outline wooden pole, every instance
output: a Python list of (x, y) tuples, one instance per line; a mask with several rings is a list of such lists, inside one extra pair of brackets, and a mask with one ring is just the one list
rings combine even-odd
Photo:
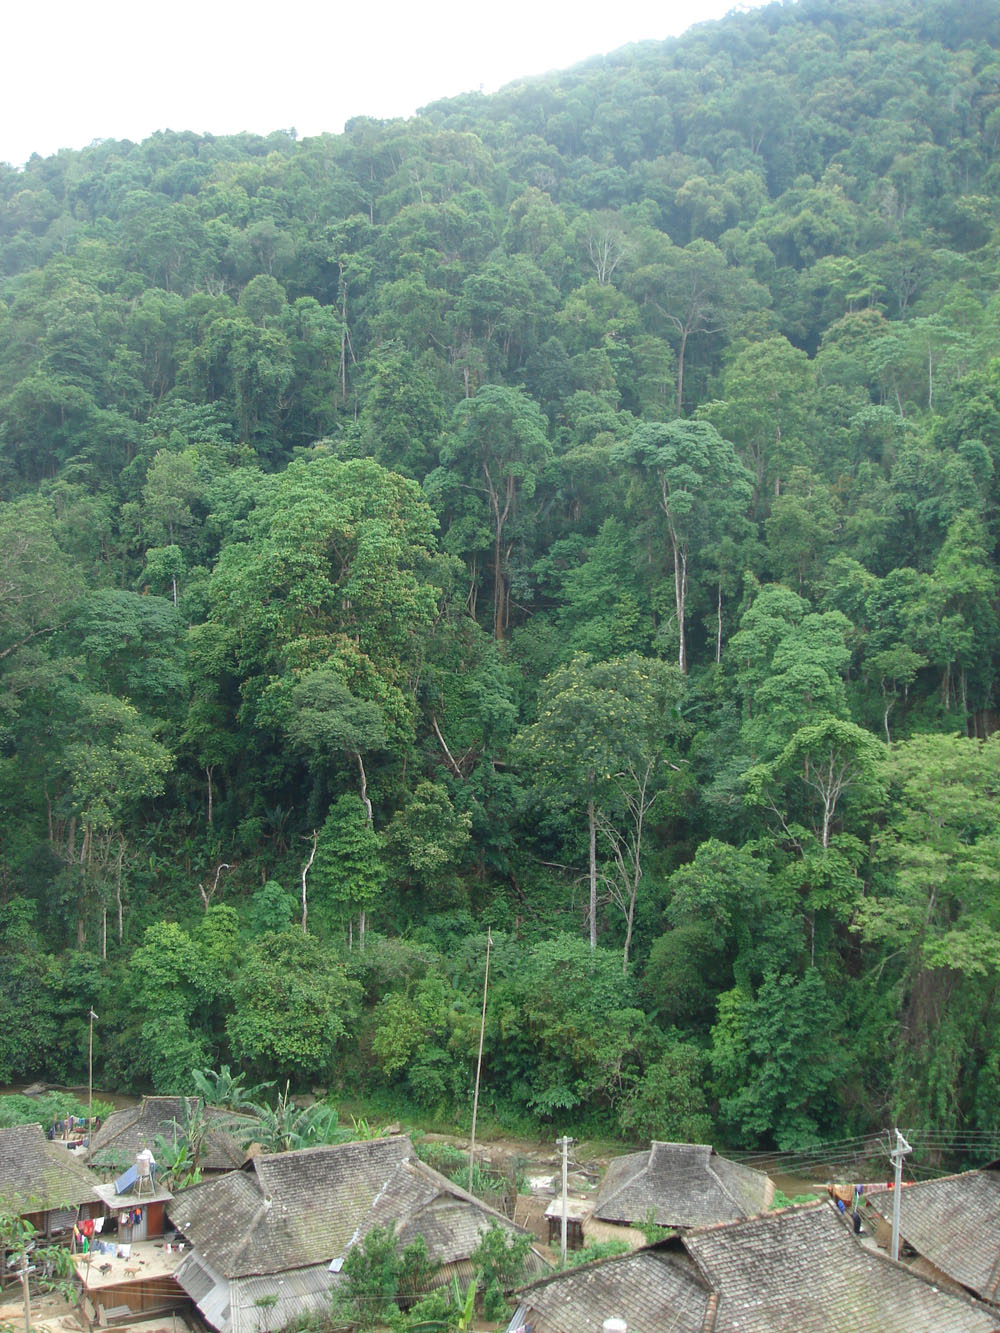
[(490, 927), (488, 932), (482, 1010), (474, 1096), (469, 1158), (469, 1192), (473, 1193), (473, 1174), (478, 1106), (484, 1038), (489, 976), (490, 953), (492, 944)]
[(92, 1108), (93, 1063), (92, 1059), (93, 1051), (93, 1024), (97, 1016), (91, 1007), (89, 1014), (88, 1066), (88, 1111), (87, 1140), (89, 1149), (92, 1132), (93, 1121)]
[(34, 1269), (34, 1265), (28, 1266), (28, 1249), (23, 1252), (20, 1274), (23, 1289), (24, 1311), (24, 1325), (25, 1333), (31, 1333), (30, 1324), (30, 1292), (29, 1275)]

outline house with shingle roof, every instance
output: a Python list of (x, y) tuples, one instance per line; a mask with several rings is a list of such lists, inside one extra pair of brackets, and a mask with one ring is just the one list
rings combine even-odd
[(770, 1333), (783, 1329), (804, 1333), (907, 1333), (995, 1333), (1000, 1327), (994, 1312), (973, 1298), (951, 1294), (892, 1260), (865, 1247), (828, 1201), (796, 1208), (789, 1208), (747, 1221), (686, 1232), (680, 1241), (719, 1297), (714, 1330), (740, 1329), (740, 1333)]
[[(987, 1302), (1000, 1306), (1000, 1170), (996, 1166), (907, 1185), (900, 1193), (900, 1236), (919, 1256), (912, 1266), (932, 1278), (950, 1280)], [(889, 1245), (895, 1191), (885, 1190), (865, 1195), (869, 1208), (879, 1216), (878, 1243)]]
[(693, 1264), (660, 1248), (645, 1248), (631, 1254), (600, 1260), (537, 1280), (518, 1291), (518, 1307), (508, 1329), (512, 1332), (529, 1326), (533, 1333), (601, 1333), (604, 1320), (615, 1317), (625, 1320), (628, 1330), (672, 1330), (676, 1333), (701, 1333), (710, 1327), (717, 1299), (711, 1288)]
[(27, 1219), (37, 1231), (47, 1236), (72, 1227), (78, 1217), (96, 1216), (103, 1212), (103, 1203), (98, 1194), (99, 1179), (63, 1144), (50, 1141), (40, 1125), (36, 1123), (0, 1129), (0, 1203)]
[(773, 1198), (774, 1187), (767, 1175), (720, 1156), (710, 1145), (652, 1141), (649, 1150), (612, 1159), (594, 1202), (593, 1216), (600, 1221), (630, 1225), (650, 1220), (659, 1226), (686, 1228), (745, 1219), (767, 1210)]
[[(748, 1220), (689, 1230), (625, 1259), (630, 1261), (649, 1254), (674, 1259), (679, 1267), (671, 1273), (671, 1298), (663, 1301), (653, 1323), (641, 1304), (651, 1299), (649, 1274), (658, 1271), (621, 1264), (621, 1284), (602, 1286), (599, 1277), (584, 1285), (590, 1265), (554, 1276), (546, 1283), (533, 1283), (518, 1292), (521, 1303), (507, 1333), (530, 1327), (533, 1333), (589, 1333), (608, 1318), (624, 1318), (631, 1333), (674, 1328), (709, 1333), (899, 1333), (999, 1333), (1000, 1313), (970, 1296), (945, 1291), (926, 1278), (864, 1246), (828, 1202), (781, 1210)], [(711, 1296), (702, 1300), (696, 1295), (702, 1283)], [(701, 1324), (696, 1323), (699, 1307), (705, 1311)], [(588, 1299), (598, 1307), (586, 1313)]]
[[(429, 1259), (442, 1265), (439, 1281), (471, 1274), (470, 1256), (491, 1224), (496, 1221), (517, 1235), (525, 1232), (419, 1160), (408, 1137), (396, 1137), (255, 1156), (244, 1168), (182, 1191), (168, 1207), (170, 1219), (193, 1249), (177, 1271), (177, 1279), (193, 1299), (207, 1322), (222, 1333), (261, 1333), (265, 1329), (282, 1327), (304, 1313), (327, 1310), (330, 1290), (337, 1285), (346, 1254), (377, 1224), (394, 1228), (400, 1249), (421, 1234), (426, 1240)], [(532, 1252), (534, 1271), (545, 1269), (544, 1259)]]
[[(153, 1149), (157, 1135), (170, 1142), (178, 1141), (187, 1117), (201, 1104), (198, 1097), (145, 1096), (140, 1104), (113, 1112), (92, 1137), (87, 1156), (88, 1163), (98, 1169), (121, 1171), (134, 1162), (137, 1153), (145, 1147)], [(203, 1175), (233, 1170), (245, 1161), (246, 1154), (236, 1133), (241, 1118), (220, 1108), (205, 1107), (206, 1113), (224, 1123), (212, 1125), (205, 1136), (198, 1163)]]

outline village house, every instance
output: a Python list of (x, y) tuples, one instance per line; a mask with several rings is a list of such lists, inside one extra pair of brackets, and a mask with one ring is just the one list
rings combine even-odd
[(718, 1298), (692, 1263), (655, 1247), (587, 1264), (537, 1280), (518, 1292), (519, 1305), (509, 1326), (511, 1332), (529, 1327), (533, 1333), (600, 1333), (606, 1318), (623, 1318), (629, 1330), (670, 1330), (674, 1333), (702, 1333), (713, 1326), (710, 1322)]
[(746, 1219), (767, 1210), (774, 1196), (774, 1187), (767, 1175), (720, 1156), (710, 1145), (652, 1141), (649, 1150), (612, 1159), (597, 1194), (592, 1217), (601, 1222), (630, 1226), (647, 1222), (670, 1228), (688, 1228)]
[(26, 1219), (45, 1239), (71, 1231), (78, 1219), (96, 1217), (103, 1213), (104, 1205), (98, 1193), (99, 1179), (62, 1144), (50, 1142), (39, 1123), (0, 1129), (0, 1205)]
[[(203, 1104), (195, 1097), (145, 1096), (139, 1106), (127, 1107), (112, 1113), (92, 1137), (87, 1154), (88, 1164), (99, 1170), (119, 1174), (133, 1164), (140, 1150), (154, 1148), (157, 1135), (170, 1144), (183, 1140), (186, 1125)], [(203, 1176), (227, 1172), (241, 1165), (247, 1157), (237, 1133), (242, 1118), (220, 1108), (204, 1107), (208, 1122), (197, 1146), (196, 1163)]]
[[(776, 1211), (750, 1220), (692, 1229), (621, 1260), (586, 1266), (526, 1285), (518, 1294), (520, 1304), (507, 1333), (530, 1328), (532, 1333), (597, 1333), (605, 1319), (622, 1319), (629, 1330), (677, 1329), (679, 1333), (773, 1333), (779, 1329), (804, 1333), (996, 1333), (1000, 1328), (1000, 1314), (972, 1297), (941, 1290), (935, 1283), (865, 1246), (828, 1202)], [(657, 1274), (670, 1296), (654, 1310)], [(649, 1254), (663, 1267), (657, 1268), (643, 1258)]]
[[(995, 1162), (990, 1167), (908, 1185), (900, 1191), (900, 1218), (901, 1254), (903, 1242), (917, 1252), (911, 1267), (943, 1285), (951, 1283), (994, 1305), (1000, 1305), (1000, 1170)], [(866, 1194), (866, 1215), (870, 1223), (874, 1215), (876, 1238), (881, 1247), (890, 1247), (895, 1191), (884, 1190)]]
[(171, 1192), (154, 1179), (152, 1173), (140, 1177), (137, 1165), (133, 1164), (112, 1181), (97, 1184), (97, 1191), (103, 1202), (109, 1219), (108, 1229), (113, 1231), (120, 1243), (132, 1244), (162, 1237), (165, 1229), (165, 1206), (173, 1196)]
[[(426, 1241), (429, 1259), (441, 1265), (436, 1281), (472, 1277), (471, 1253), (493, 1221), (520, 1235), (521, 1229), (420, 1161), (406, 1136), (256, 1156), (241, 1169), (180, 1192), (169, 1207), (170, 1218), (192, 1249), (176, 1275), (208, 1323), (222, 1333), (256, 1333), (285, 1326), (300, 1315), (327, 1308), (330, 1290), (339, 1283), (345, 1255), (377, 1224), (394, 1228), (400, 1249), (421, 1234)], [(547, 1265), (532, 1251), (531, 1266), (539, 1272)]]
[(133, 1242), (121, 1241), (115, 1233), (106, 1230), (91, 1239), (86, 1253), (78, 1252), (73, 1259), (81, 1290), (81, 1305), (91, 1325), (111, 1326), (128, 1324), (191, 1308), (190, 1298), (175, 1278), (175, 1272), (185, 1255), (162, 1242), (148, 1241)]

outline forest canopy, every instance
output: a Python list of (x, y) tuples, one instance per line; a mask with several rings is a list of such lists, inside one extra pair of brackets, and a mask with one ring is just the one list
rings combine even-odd
[(995, 1132), (1000, 1085), (1000, 745), (997, 730), (1000, 391), (1000, 3), (996, 0), (802, 0), (758, 9), (500, 90), (434, 102), (409, 121), (352, 120), (340, 136), (157, 134), (140, 144), (108, 139), (0, 173), (0, 1080), (80, 1078), (93, 1006), (99, 1077), (117, 1088), (191, 1092), (191, 1070), (214, 1065), (461, 1120), (469, 1113), (487, 928), (494, 943), (482, 1097), (501, 1118), (782, 1148), (898, 1123)]

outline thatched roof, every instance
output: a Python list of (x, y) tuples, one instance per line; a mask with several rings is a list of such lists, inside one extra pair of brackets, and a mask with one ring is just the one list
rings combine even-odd
[(22, 1213), (44, 1212), (54, 1209), (78, 1207), (83, 1202), (96, 1200), (98, 1180), (91, 1171), (62, 1144), (49, 1142), (39, 1123), (0, 1129), (0, 1199), (16, 1207)]
[[(1000, 1170), (984, 1169), (908, 1185), (900, 1192), (901, 1235), (920, 1255), (949, 1277), (987, 1301), (1000, 1304)], [(873, 1208), (884, 1218), (891, 1220), (895, 1192), (881, 1191), (867, 1196)]]
[(753, 1220), (684, 1232), (681, 1242), (719, 1297), (715, 1329), (739, 1328), (742, 1333), (771, 1333), (778, 1328), (800, 1333), (912, 1333), (916, 1330), (932, 1330), (936, 1333), (994, 1333), (1000, 1327), (994, 1313), (970, 1297), (952, 1295), (878, 1253), (865, 1248), (827, 1202), (781, 1210)]
[(512, 1331), (529, 1323), (533, 1333), (601, 1333), (603, 1321), (613, 1317), (624, 1319), (629, 1330), (673, 1330), (677, 1333), (700, 1333), (713, 1325), (706, 1322), (714, 1311), (715, 1299), (709, 1286), (691, 1264), (660, 1251), (646, 1249), (630, 1254), (592, 1263), (541, 1279), (521, 1289), (518, 1294), (519, 1306), (509, 1327)]
[[(146, 1096), (140, 1105), (126, 1108), (112, 1113), (92, 1138), (87, 1159), (90, 1164), (99, 1167), (118, 1167), (133, 1160), (136, 1154), (144, 1145), (152, 1148), (158, 1135), (169, 1141), (178, 1137), (186, 1117), (199, 1103), (200, 1099), (193, 1097)], [(236, 1136), (227, 1130), (224, 1123), (210, 1129), (206, 1135), (200, 1158), (201, 1169), (209, 1171), (227, 1171), (239, 1166), (245, 1160), (246, 1154)], [(241, 1118), (220, 1108), (205, 1107), (209, 1116), (237, 1126)]]
[(652, 1219), (658, 1226), (691, 1227), (744, 1219), (767, 1209), (773, 1197), (773, 1186), (766, 1175), (719, 1156), (710, 1145), (653, 1142), (648, 1151), (612, 1159), (595, 1201), (594, 1216), (602, 1221), (632, 1224)]

